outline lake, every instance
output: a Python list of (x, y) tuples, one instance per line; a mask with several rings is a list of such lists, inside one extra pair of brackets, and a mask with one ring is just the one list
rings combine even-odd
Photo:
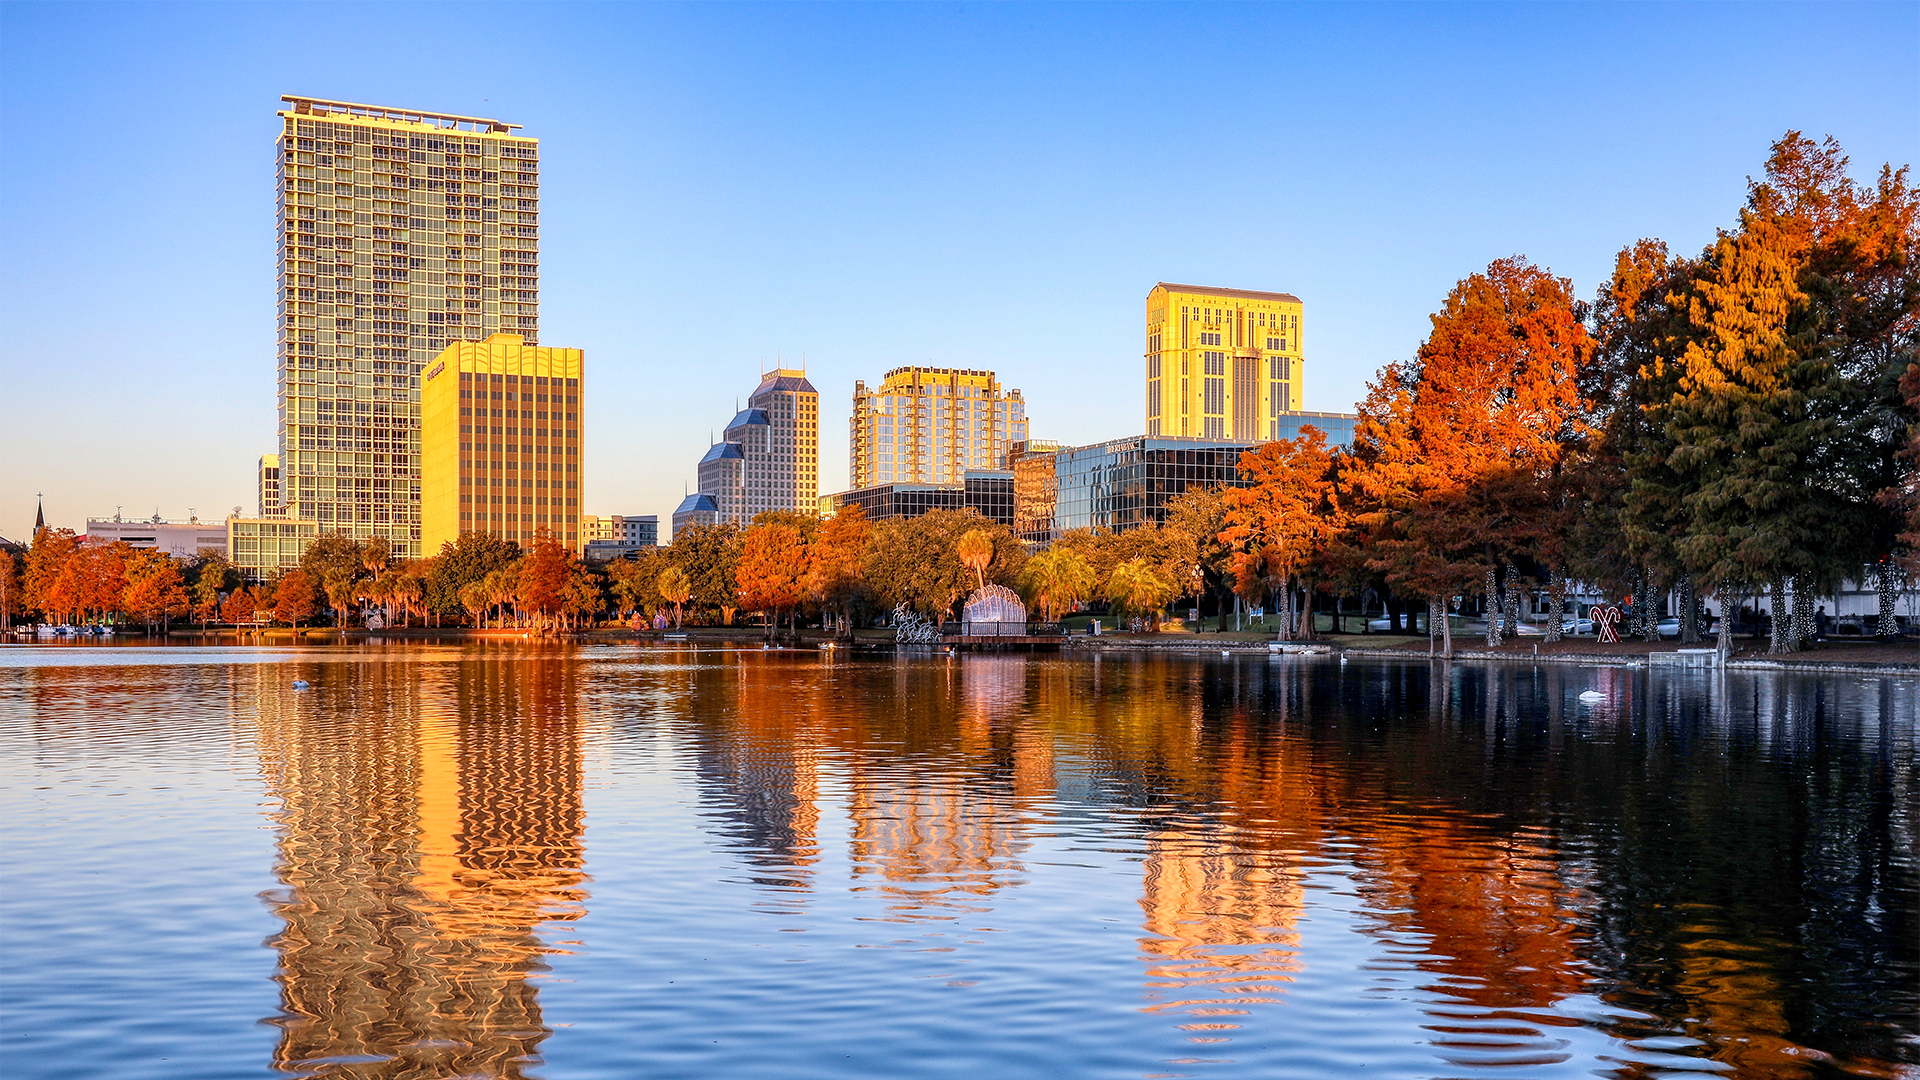
[(428, 644), (323, 648), (10, 647), (0, 651), (1, 1052), (9, 1077), (748, 1077), (1588, 1077), (1920, 1075), (1919, 679), (1233, 655), (918, 656), (748, 648)]

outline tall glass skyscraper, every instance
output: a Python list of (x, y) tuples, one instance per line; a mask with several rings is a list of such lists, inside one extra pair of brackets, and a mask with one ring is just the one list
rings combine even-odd
[[(498, 331), (519, 335), (528, 346), (538, 344), (538, 142), (499, 120), (286, 96), (275, 147), (278, 233), (277, 342), (280, 480), (278, 505), (262, 508), (262, 521), (300, 522), (299, 534), (338, 531), (356, 539), (387, 538), (396, 556), (419, 557), (421, 550), (419, 413), (421, 372), (452, 341), (481, 341)], [(271, 572), (286, 560), (252, 559), (235, 549), (235, 560), (250, 570)], [(271, 530), (242, 528), (233, 540), (256, 539), (262, 556)]]

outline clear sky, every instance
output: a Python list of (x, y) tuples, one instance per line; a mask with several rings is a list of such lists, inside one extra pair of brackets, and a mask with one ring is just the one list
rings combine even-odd
[(1081, 444), (1143, 431), (1142, 301), (1157, 279), (1296, 293), (1305, 300), (1306, 408), (1348, 411), (1380, 364), (1412, 353), (1451, 283), (1497, 258), (1520, 252), (1593, 292), (1620, 246), (1651, 235), (1691, 253), (1730, 222), (1771, 141), (1790, 128), (1839, 138), (1861, 177), (1920, 157), (1920, 5), (954, 5), (47, 5), (7, 2), (0, 17), (0, 535), (23, 538), (42, 489), (52, 523), (80, 528), (88, 515), (254, 511), (253, 461), (275, 448), (273, 138), (283, 92), (504, 118), (542, 140), (542, 342), (587, 350), (587, 513), (669, 514), (694, 476), (694, 464), (765, 366), (802, 361), (822, 395), (822, 491), (844, 490), (851, 384), (906, 362), (991, 369), (1026, 394), (1034, 437)]

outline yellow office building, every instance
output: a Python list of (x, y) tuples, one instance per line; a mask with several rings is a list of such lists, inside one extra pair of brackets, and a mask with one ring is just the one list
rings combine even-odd
[(583, 350), (527, 345), (519, 334), (496, 333), (479, 342), (453, 342), (421, 374), (421, 547), (429, 557), (464, 532), (486, 533), (527, 545), (542, 527), (575, 552), (582, 547), (580, 500), (582, 476), (581, 386), (584, 355)]
[(1151, 290), (1146, 300), (1146, 420), (1148, 436), (1254, 442), (1281, 437), (1277, 416), (1302, 411), (1303, 366), (1301, 342), (1302, 301), (1291, 294), (1160, 283)]

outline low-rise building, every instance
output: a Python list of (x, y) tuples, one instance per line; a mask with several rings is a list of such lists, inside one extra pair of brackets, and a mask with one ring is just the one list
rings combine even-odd
[(959, 484), (888, 483), (831, 495), (823, 499), (822, 512), (832, 513), (847, 505), (859, 505), (870, 521), (897, 517), (915, 517), (935, 509), (974, 509), (989, 519), (1011, 526), (1014, 522), (1014, 473), (1004, 470), (968, 470)]
[(590, 544), (596, 541), (611, 541), (640, 546), (656, 546), (659, 540), (657, 515), (583, 515), (581, 519), (581, 534), (584, 541)]
[(205, 552), (226, 553), (229, 549), (229, 539), (224, 522), (201, 523), (194, 517), (185, 522), (167, 521), (157, 515), (150, 519), (138, 521), (123, 521), (117, 516), (112, 519), (88, 519), (86, 526), (86, 536), (111, 542), (123, 542), (137, 549), (159, 550), (180, 559), (188, 559)]
[(257, 581), (271, 580), (287, 569), (297, 566), (306, 549), (320, 533), (319, 522), (293, 519), (256, 518), (252, 519), (235, 517), (227, 519), (226, 526), (228, 558), (247, 579)]

